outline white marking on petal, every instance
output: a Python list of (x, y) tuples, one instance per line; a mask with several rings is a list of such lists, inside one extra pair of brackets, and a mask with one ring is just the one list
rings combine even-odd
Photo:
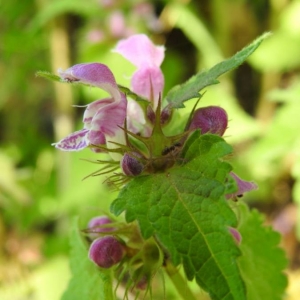
[(88, 135), (89, 130), (85, 129), (78, 131), (72, 133), (60, 141), (56, 143), (52, 144), (53, 145), (58, 149), (62, 150), (63, 151), (79, 151), (85, 148), (89, 145), (89, 142), (87, 138), (87, 133)]

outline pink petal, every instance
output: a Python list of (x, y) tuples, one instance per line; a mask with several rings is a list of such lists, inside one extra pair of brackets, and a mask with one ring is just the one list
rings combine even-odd
[[(91, 144), (101, 146), (105, 146), (106, 142), (106, 140), (104, 134), (100, 131), (98, 131), (90, 130), (88, 136), (89, 144)], [(98, 147), (90, 147), (90, 151), (91, 150), (96, 153), (105, 152), (105, 150)]]
[(139, 95), (154, 102), (154, 110), (157, 106), (157, 104), (159, 96), (162, 92), (164, 85), (164, 77), (161, 71), (158, 67), (150, 67), (148, 68), (142, 68), (135, 72), (132, 78), (131, 84), (132, 86), (132, 90)]
[(237, 244), (240, 245), (241, 241), (242, 241), (242, 237), (240, 233), (237, 229), (232, 227), (228, 227), (228, 229), (230, 233), (234, 239)]
[(124, 35), (126, 31), (126, 24), (124, 14), (120, 11), (113, 11), (115, 12), (111, 12), (109, 16), (108, 23), (111, 35), (116, 38), (124, 37)]
[(88, 139), (90, 144), (99, 145), (105, 145), (106, 143), (105, 135), (100, 131), (90, 130), (88, 134)]
[(96, 86), (108, 92), (117, 101), (119, 101), (121, 96), (119, 91), (114, 77), (111, 71), (106, 65), (98, 63), (85, 63), (81, 64), (78, 64), (71, 67), (64, 71), (60, 70), (58, 72), (63, 80), (72, 82), (75, 81), (94, 86)]
[(79, 131), (77, 131), (69, 135), (60, 141), (56, 143), (52, 144), (53, 145), (57, 148), (63, 151), (79, 151), (83, 149), (89, 145), (89, 143), (87, 137), (89, 130), (85, 129)]
[(100, 131), (106, 136), (114, 137), (116, 132), (122, 127), (124, 126), (124, 121), (126, 117), (126, 113), (127, 101), (125, 95), (121, 94), (121, 102), (112, 102), (101, 107), (98, 111), (94, 116), (91, 122), (91, 130)]
[(238, 189), (235, 193), (229, 194), (226, 195), (226, 198), (229, 199), (242, 195), (246, 192), (253, 191), (251, 190), (255, 190), (259, 187), (253, 182), (245, 181), (243, 180), (234, 173), (232, 172), (230, 172), (230, 176), (236, 181), (238, 188)]
[(86, 108), (83, 118), (83, 123), (85, 124), (84, 128), (89, 128), (90, 126), (90, 124), (94, 116), (102, 107), (112, 103), (115, 100), (110, 98), (111, 99), (103, 99), (97, 100), (89, 104)]
[(152, 42), (146, 35), (142, 34), (138, 34), (130, 37), (124, 40), (121, 40), (117, 45), (114, 51), (120, 54), (129, 61), (133, 64), (139, 68), (146, 66), (154, 66), (159, 67), (164, 59), (164, 53), (165, 49), (164, 46), (155, 46)]
[(128, 130), (134, 133), (138, 133), (139, 132), (146, 126), (146, 122), (143, 110), (142, 109), (139, 104), (135, 101), (129, 101), (127, 105), (127, 126)]

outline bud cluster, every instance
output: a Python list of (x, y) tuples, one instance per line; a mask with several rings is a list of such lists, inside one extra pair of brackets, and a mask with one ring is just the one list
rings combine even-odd
[(105, 215), (92, 218), (89, 222), (87, 231), (92, 241), (89, 248), (89, 252), (88, 256), (91, 261), (101, 268), (107, 269), (116, 266), (118, 280), (122, 281), (126, 280), (128, 285), (140, 290), (147, 290), (154, 275), (162, 265), (163, 261), (161, 251), (155, 241), (151, 239), (146, 241), (141, 238), (136, 227), (129, 230), (121, 230), (122, 226), (118, 225)]
[(193, 114), (185, 132), (177, 136), (168, 137), (164, 135), (162, 129), (170, 120), (173, 110), (169, 104), (161, 111), (159, 101), (158, 108), (155, 113), (150, 105), (147, 108), (147, 117), (153, 126), (152, 136), (148, 138), (136, 136), (133, 136), (142, 143), (144, 143), (148, 149), (148, 154), (144, 156), (139, 149), (130, 144), (130, 148), (134, 148), (133, 151), (125, 153), (120, 161), (120, 165), (124, 175), (134, 177), (139, 175), (146, 171), (150, 173), (163, 171), (168, 168), (172, 167), (176, 161), (180, 161), (180, 154), (184, 141), (189, 133), (200, 128), (201, 134), (209, 133), (222, 136), (227, 128), (228, 122), (227, 114), (224, 109), (216, 106), (210, 106), (197, 109)]

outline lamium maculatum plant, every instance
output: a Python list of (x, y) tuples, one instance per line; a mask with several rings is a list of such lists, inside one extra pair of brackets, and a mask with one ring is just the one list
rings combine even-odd
[[(121, 222), (105, 216), (95, 217), (80, 232), (75, 221), (73, 230), (71, 262), (73, 277), (62, 299), (112, 300), (123, 291), (121, 298), (126, 299), (129, 293), (135, 293), (137, 298), (141, 291), (156, 300), (152, 286), (153, 280), (160, 281), (158, 273), (170, 277), (181, 299), (198, 299), (235, 300), (282, 299), (286, 285), (286, 278), (282, 272), (286, 264), (285, 256), (278, 246), (280, 236), (268, 227), (264, 227), (261, 215), (255, 210), (250, 211), (240, 198), (244, 194), (258, 188), (254, 182), (243, 180), (236, 174), (226, 158), (232, 153), (232, 148), (223, 137), (229, 124), (226, 110), (218, 106), (203, 106), (198, 109), (199, 99), (204, 105), (203, 89), (218, 82), (218, 77), (242, 64), (257, 48), (267, 35), (262, 36), (230, 58), (216, 65), (209, 70), (198, 73), (186, 82), (164, 93), (164, 76), (160, 68), (165, 54), (164, 46), (155, 46), (146, 35), (139, 34), (120, 41), (113, 50), (132, 63), (136, 68), (129, 87), (120, 86), (108, 66), (98, 62), (77, 64), (66, 70), (59, 70), (59, 76), (42, 72), (38, 74), (61, 82), (87, 85), (105, 90), (110, 96), (95, 101), (86, 106), (83, 117), (83, 128), (54, 143), (55, 148), (64, 151), (79, 151), (89, 147), (94, 152), (108, 153), (107, 160), (97, 160), (102, 167), (92, 175), (105, 175), (105, 181), (120, 191), (110, 208), (111, 213), (118, 217), (124, 212), (125, 220)], [(195, 103), (193, 108), (187, 115), (184, 128), (175, 134), (166, 134), (168, 125), (177, 115), (173, 111), (185, 108), (185, 102), (193, 99)], [(187, 282), (194, 279), (202, 291), (198, 293), (189, 289)]]

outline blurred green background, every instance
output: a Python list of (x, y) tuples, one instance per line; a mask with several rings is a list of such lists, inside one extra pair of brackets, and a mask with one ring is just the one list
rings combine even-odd
[(290, 262), (288, 271), (289, 285), (286, 299), (298, 299), (300, 292), (300, 245), (300, 216), (298, 207), (300, 198), (300, 0), (223, 0), (175, 1), (67, 0), (5, 1), (0, 2), (0, 183), (0, 300), (30, 300), (59, 299), (69, 280), (68, 257), (68, 237), (72, 217), (79, 214), (83, 228), (89, 218), (107, 211), (116, 194), (110, 192), (102, 183), (106, 177), (83, 178), (99, 168), (81, 159), (99, 159), (99, 155), (87, 150), (77, 153), (63, 153), (56, 150), (50, 145), (74, 130), (82, 127), (81, 121), (83, 109), (71, 105), (83, 105), (102, 97), (99, 90), (54, 83), (34, 75), (39, 70), (55, 72), (60, 68), (65, 69), (77, 63), (88, 62), (102, 62), (110, 67), (119, 83), (127, 86), (134, 67), (117, 55), (110, 51), (118, 40), (135, 33), (147, 33), (156, 44), (166, 44), (166, 57), (162, 66), (166, 81), (165, 94), (173, 85), (181, 83), (200, 70), (209, 68), (223, 59), (232, 55), (265, 31), (272, 31), (273, 35), (261, 45), (257, 52), (241, 67), (220, 79), (221, 84), (208, 88), (199, 105), (204, 106), (215, 104), (227, 109), (230, 121), (225, 140), (234, 145), (234, 155), (229, 159), (242, 178), (255, 181), (260, 188), (242, 199), (266, 214), (267, 222), (282, 233), (282, 243)]

